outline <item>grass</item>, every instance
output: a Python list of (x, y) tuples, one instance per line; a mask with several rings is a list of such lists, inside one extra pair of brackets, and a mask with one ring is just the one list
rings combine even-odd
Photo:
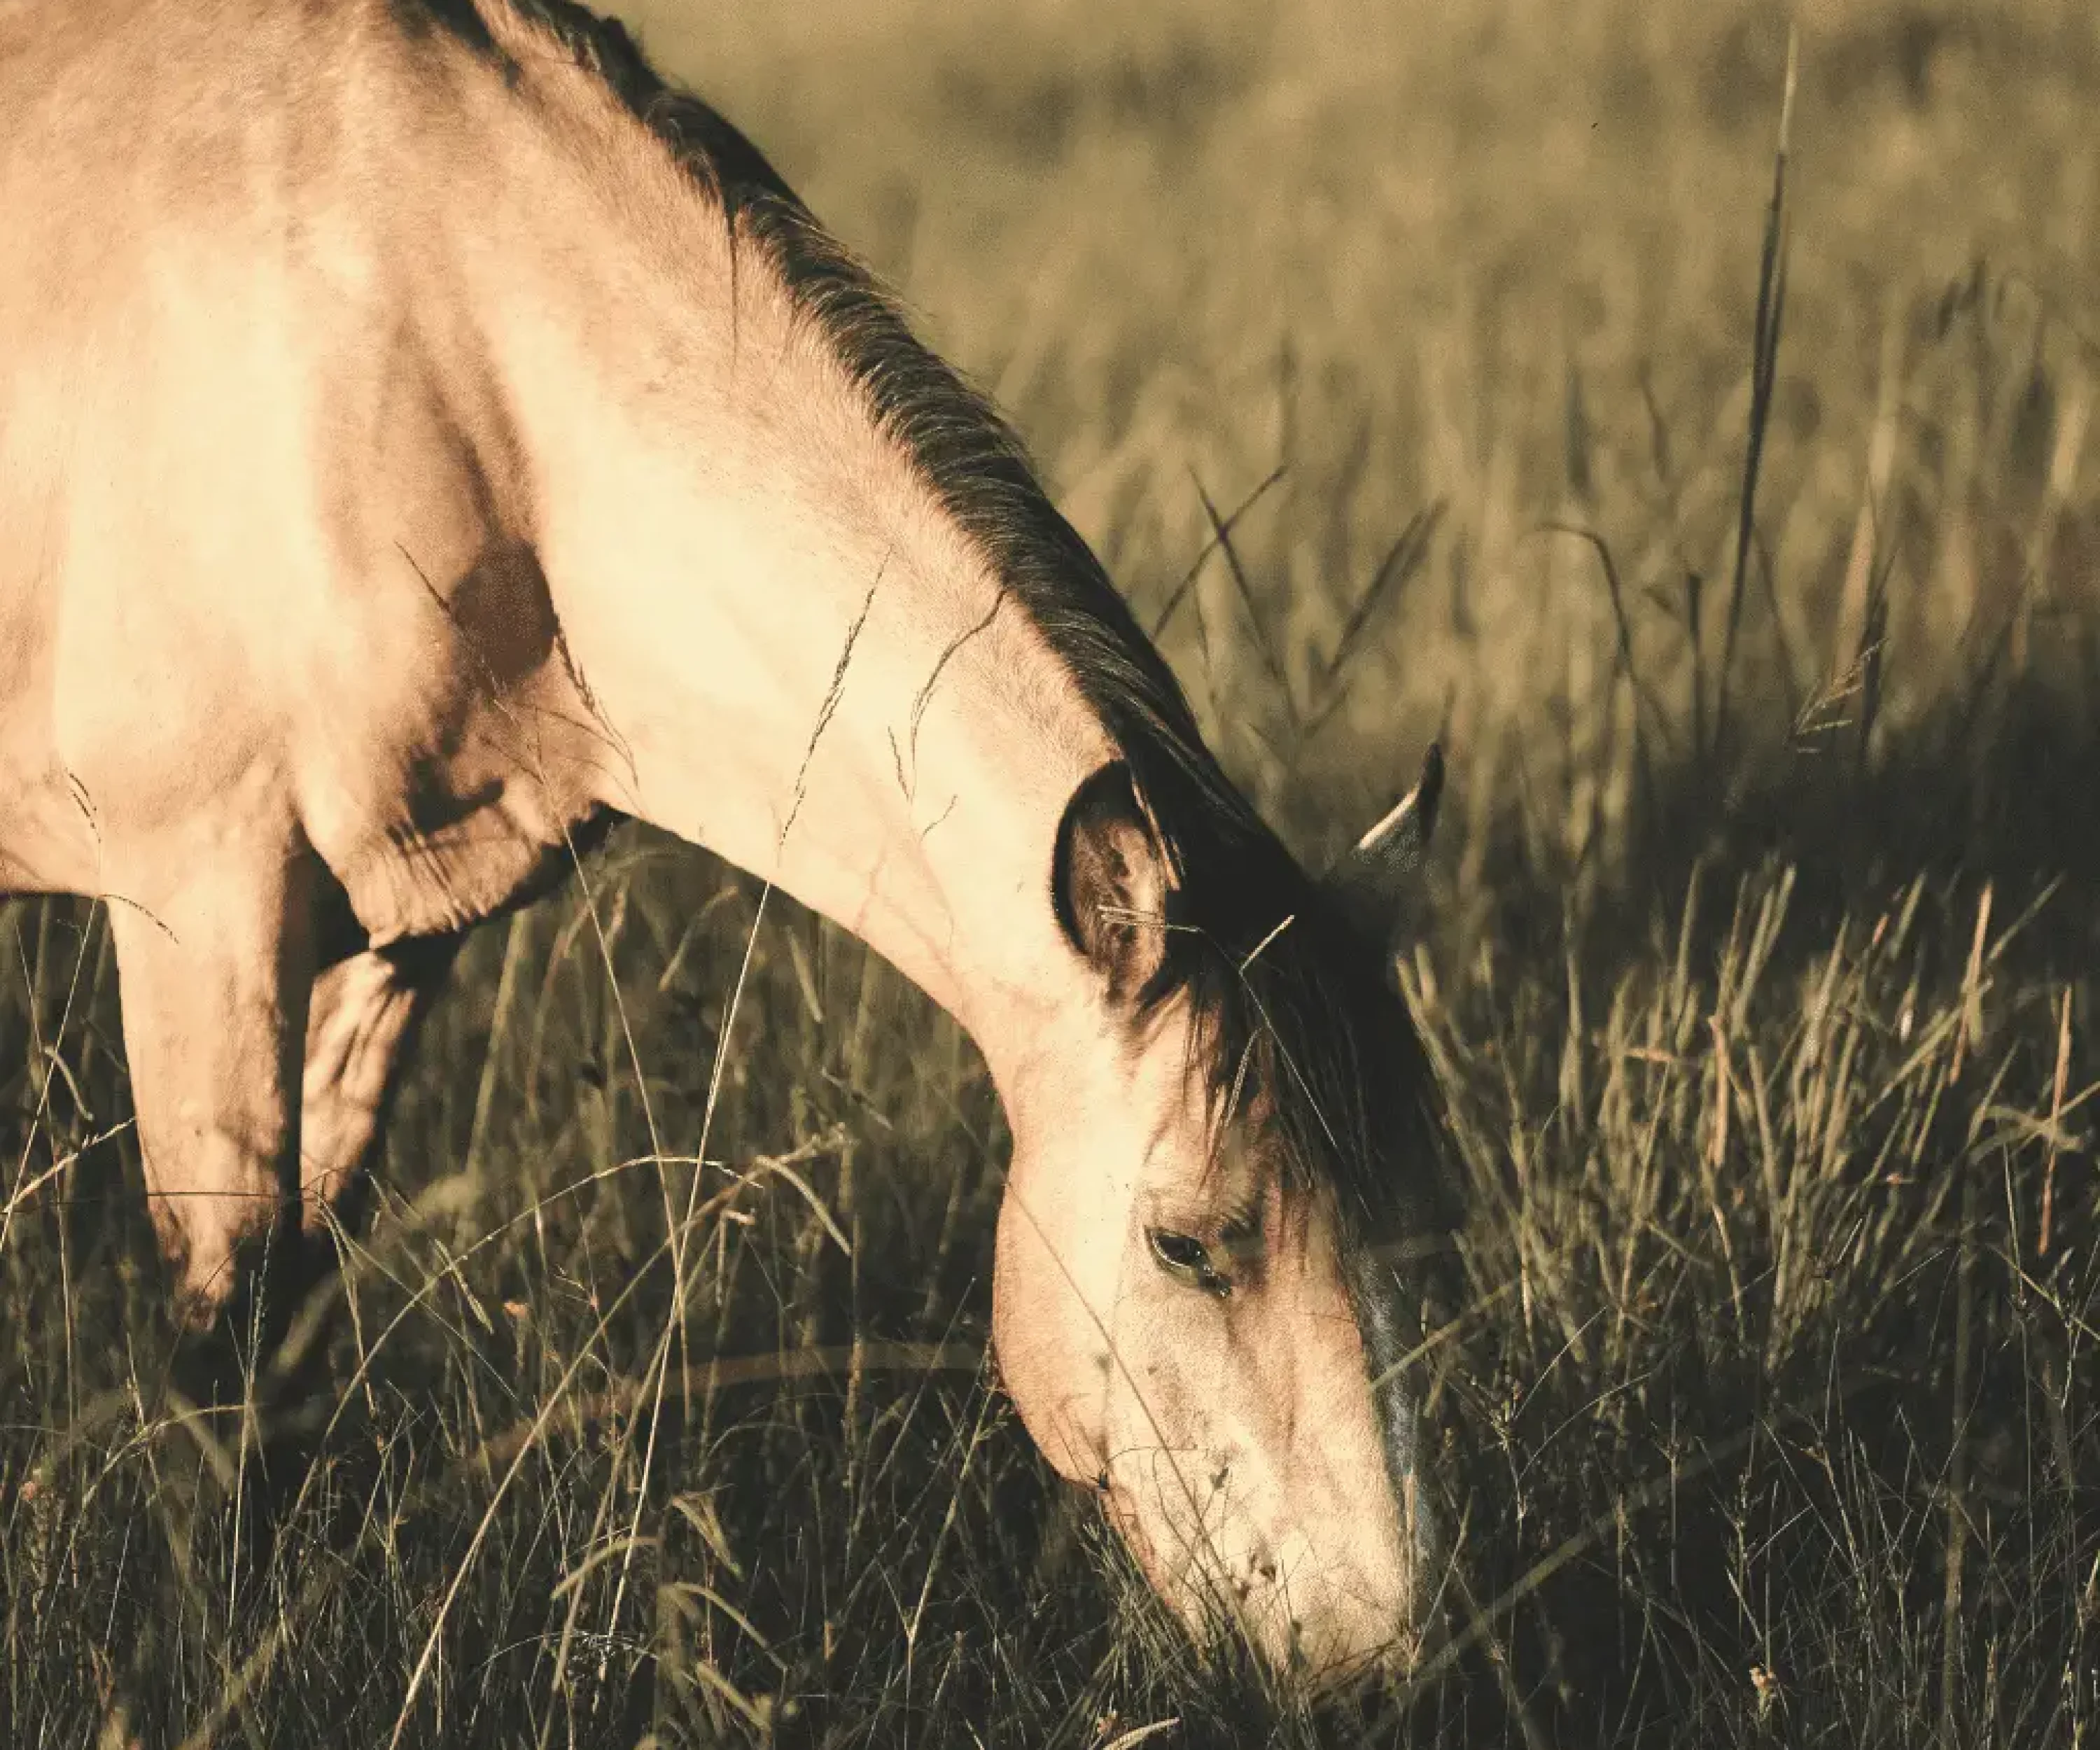
[(171, 1398), (102, 920), (72, 902), (11, 906), (0, 1020), (13, 1147), (0, 1234), (0, 1740), (25, 1745), (1507, 1743), (2075, 1745), (2100, 1743), (2100, 1322), (2091, 1124), (2100, 835), (2100, 482), (2086, 434), (2100, 361), (2098, 36), (2074, 7), (1803, 5), (1781, 227), (1770, 224), (1787, 33), (1762, 7), (1465, 0), (1428, 15), (1336, 1), (967, 7), (808, 0), (796, 24), (660, 3), (639, 16), (647, 42), (747, 126), (832, 223), (904, 287), (931, 338), (996, 390), (1185, 678), (1227, 761), (1308, 857), (1330, 853), (1405, 783), (1425, 737), (1443, 734), (1454, 773), (1410, 980), (1473, 1194), (1466, 1401), (1477, 1603), (1445, 1666), (1366, 1707), (1314, 1715), (1183, 1646), (1090, 1516), (1048, 1479), (982, 1362), (1003, 1132), (981, 1065), (955, 1028), (854, 942), (710, 861), (636, 831), (564, 894), (471, 943), (396, 1111), (379, 1208), (348, 1259), (311, 1424), (250, 1430)]

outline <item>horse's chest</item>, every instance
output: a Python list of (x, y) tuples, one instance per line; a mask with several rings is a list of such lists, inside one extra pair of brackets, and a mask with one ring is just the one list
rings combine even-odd
[(461, 578), (428, 599), (428, 612), (402, 616), (385, 634), (390, 656), (340, 689), (338, 707), (305, 725), (301, 805), (307, 833), (347, 891), (360, 921), (377, 941), (461, 928), (547, 884), (567, 864), (571, 831), (594, 816), (611, 744), (575, 681), (536, 561), (523, 544), (497, 542)]

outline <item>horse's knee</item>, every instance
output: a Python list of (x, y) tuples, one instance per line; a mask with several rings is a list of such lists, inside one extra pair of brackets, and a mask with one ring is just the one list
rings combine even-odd
[(227, 1174), (209, 1191), (161, 1188), (149, 1191), (149, 1210), (172, 1281), (174, 1307), (179, 1324), (196, 1331), (219, 1323), (239, 1291), (276, 1272), (269, 1267), (298, 1241), (290, 1195), (274, 1178), (242, 1184), (240, 1175)]

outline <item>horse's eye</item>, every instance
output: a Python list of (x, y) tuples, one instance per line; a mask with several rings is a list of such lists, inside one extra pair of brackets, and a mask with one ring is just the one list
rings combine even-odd
[(1207, 1246), (1192, 1236), (1162, 1228), (1149, 1228), (1147, 1236), (1154, 1259), (1166, 1272), (1221, 1298), (1230, 1293), (1230, 1281), (1216, 1269)]

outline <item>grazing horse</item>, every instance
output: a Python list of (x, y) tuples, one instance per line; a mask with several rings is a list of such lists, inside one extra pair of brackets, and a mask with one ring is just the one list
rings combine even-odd
[(362, 1170), (404, 1046), (465, 929), (548, 886), (608, 819), (637, 816), (763, 877), (865, 940), (966, 1027), (988, 1064), (1014, 1139), (996, 1237), (993, 1341), (1004, 1385), (1049, 1462), (1099, 1494), (1152, 1584), (1194, 1624), (1228, 1612), (1279, 1666), (1330, 1674), (1418, 1646), (1443, 1569), (1435, 1481), (1418, 1462), (1427, 1263), (1446, 1219), (1432, 1167), (1440, 1131), (1423, 1050), (1394, 986), (1385, 917), (1432, 814), (1440, 765), (1326, 877), (1304, 873), (1221, 773), (1168, 670), (994, 413), (929, 350), (743, 136), (650, 70), (623, 29), (562, 0), (0, 0), (0, 885), (107, 899), (140, 1141), (157, 1228), (192, 1312), (214, 1316), (246, 1240), (285, 1236)]

